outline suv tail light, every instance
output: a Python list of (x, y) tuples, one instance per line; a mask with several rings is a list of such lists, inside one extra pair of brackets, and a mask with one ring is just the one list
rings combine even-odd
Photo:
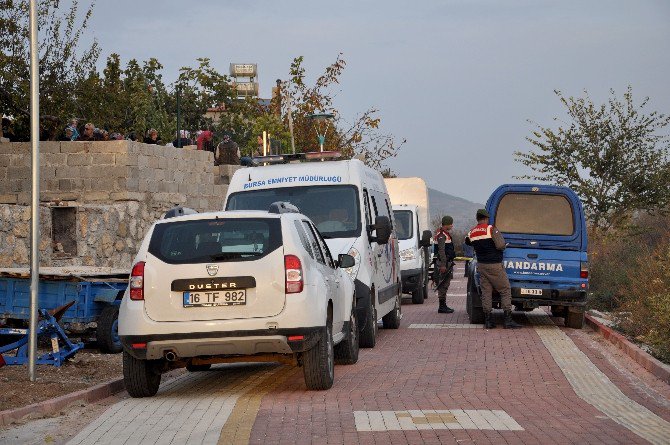
[(285, 290), (286, 294), (295, 293), (299, 293), (303, 291), (303, 284), (304, 286), (302, 268), (300, 259), (294, 255), (285, 255)]
[(138, 262), (133, 266), (129, 282), (130, 286), (130, 300), (144, 300), (143, 290), (144, 288), (144, 272), (145, 262)]
[(588, 265), (589, 264), (585, 262), (581, 262), (580, 278), (584, 278), (585, 279), (589, 277)]

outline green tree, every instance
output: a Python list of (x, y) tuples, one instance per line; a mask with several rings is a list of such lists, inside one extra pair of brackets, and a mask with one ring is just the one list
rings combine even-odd
[(636, 211), (665, 213), (670, 203), (670, 163), (668, 156), (670, 141), (668, 134), (663, 132), (670, 122), (670, 117), (654, 112), (644, 111), (650, 98), (646, 98), (638, 105), (634, 104), (632, 91), (629, 87), (620, 101), (613, 90), (607, 104), (595, 105), (586, 92), (583, 98), (566, 97), (559, 91), (554, 91), (566, 109), (569, 120), (556, 129), (545, 128), (538, 125), (532, 136), (526, 138), (538, 151), (515, 152), (516, 160), (533, 170), (535, 174), (520, 176), (520, 178), (551, 182), (571, 187), (582, 198), (587, 215), (597, 229), (625, 226)]
[(303, 56), (295, 58), (291, 64), (289, 72), (290, 77), (288, 81), (282, 84), (282, 113), (286, 125), (287, 109), (289, 103), (288, 96), (291, 102), (296, 149), (300, 151), (313, 151), (317, 145), (317, 131), (309, 116), (314, 113), (330, 113), (335, 116), (333, 124), (328, 127), (324, 149), (341, 151), (345, 157), (362, 157), (366, 164), (380, 171), (385, 169), (384, 161), (397, 155), (405, 140), (398, 141), (394, 135), (383, 133), (380, 129), (381, 120), (377, 109), (371, 108), (361, 113), (351, 121), (347, 121), (335, 107), (333, 88), (339, 83), (339, 79), (347, 63), (340, 53), (335, 61), (325, 69), (313, 85), (307, 85)]
[[(39, 50), (40, 76), (40, 112), (42, 116), (51, 115), (66, 119), (75, 113), (76, 98), (73, 94), (75, 87), (85, 79), (94, 69), (99, 53), (97, 41), (82, 50), (79, 46), (80, 40), (89, 23), (93, 8), (92, 4), (87, 8), (82, 16), (79, 12), (79, 1), (73, 0), (67, 9), (62, 8), (60, 0), (41, 0), (38, 4)], [(19, 140), (28, 140), (30, 136), (29, 112), (30, 98), (30, 64), (29, 23), (29, 2), (16, 0), (0, 0), (0, 74), (0, 112), (14, 116), (15, 120), (14, 130)], [(77, 17), (84, 17), (80, 22)]]

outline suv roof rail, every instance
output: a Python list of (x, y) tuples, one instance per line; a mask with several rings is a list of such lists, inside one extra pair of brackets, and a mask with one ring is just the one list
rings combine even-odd
[(169, 210), (164, 213), (161, 219), (166, 219), (180, 216), (196, 214), (199, 213), (193, 209), (180, 206), (175, 206)]
[(252, 160), (255, 166), (269, 164), (276, 164), (293, 162), (298, 161), (317, 161), (336, 160), (341, 158), (342, 156), (341, 152), (337, 151), (324, 151), (322, 152), (309, 152), (290, 154), (270, 155), (253, 157)]
[(276, 214), (291, 213), (300, 213), (300, 210), (294, 205), (289, 202), (278, 201), (273, 203), (269, 207), (268, 212)]

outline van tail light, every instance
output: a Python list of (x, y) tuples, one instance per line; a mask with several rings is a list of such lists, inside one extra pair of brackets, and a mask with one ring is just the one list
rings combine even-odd
[(133, 266), (129, 282), (130, 286), (130, 300), (144, 300), (144, 274), (145, 262), (138, 262)]
[(583, 262), (581, 263), (580, 278), (588, 279), (587, 278), (589, 277), (588, 264), (589, 263)]
[(286, 294), (299, 293), (303, 291), (304, 282), (303, 281), (303, 273), (300, 259), (294, 255), (285, 255), (285, 290)]

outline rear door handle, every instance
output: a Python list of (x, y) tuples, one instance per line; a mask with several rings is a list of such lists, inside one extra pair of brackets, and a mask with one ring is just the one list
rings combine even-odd
[(536, 259), (538, 258), (538, 254), (528, 254), (527, 257), (531, 259)]

